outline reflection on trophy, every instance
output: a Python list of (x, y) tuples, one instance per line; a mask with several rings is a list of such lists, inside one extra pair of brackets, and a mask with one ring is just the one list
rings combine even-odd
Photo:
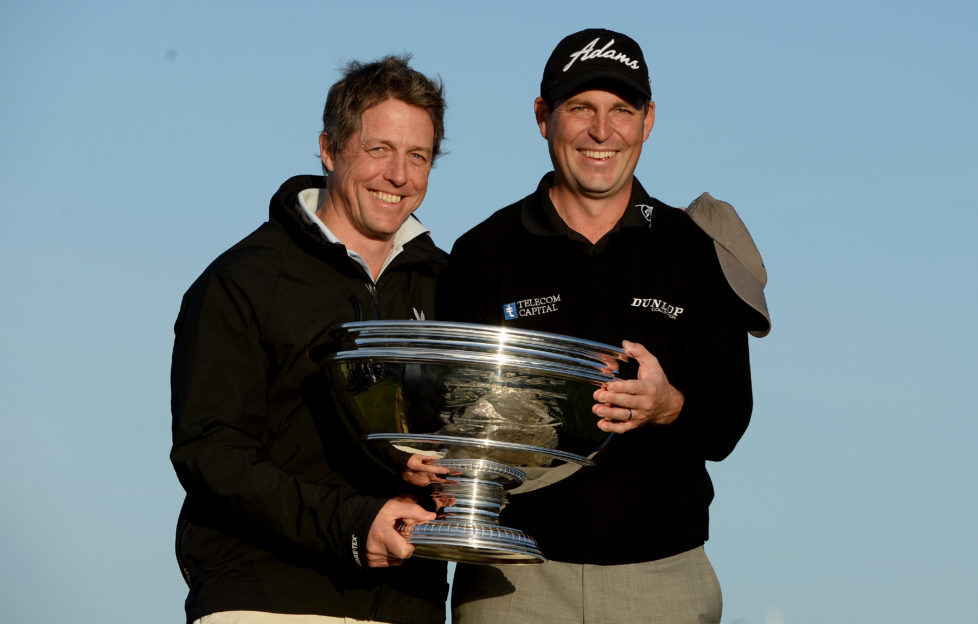
[(324, 368), (348, 425), (374, 459), (398, 471), (412, 453), (438, 457), (433, 463), (451, 469), (446, 483), (434, 484), (432, 495), (438, 507), (438, 519), (401, 528), (403, 534), (416, 547), (415, 556), (478, 563), (538, 563), (544, 560), (533, 538), (516, 529), (500, 526), (498, 518), (508, 492), (527, 491), (553, 483), (592, 463), (593, 458), (610, 436), (598, 429), (591, 408), (593, 390), (614, 379), (627, 354), (617, 347), (555, 334), (472, 324), (425, 321), (369, 321), (343, 324), (337, 331), (338, 350), (326, 359)]

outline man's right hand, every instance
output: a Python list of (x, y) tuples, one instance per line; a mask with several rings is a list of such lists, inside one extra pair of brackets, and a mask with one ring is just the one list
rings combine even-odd
[(404, 480), (418, 487), (422, 487), (438, 483), (448, 483), (444, 476), (451, 472), (449, 468), (439, 466), (434, 463), (440, 456), (429, 456), (418, 454), (413, 454), (410, 457), (401, 475)]
[(413, 552), (415, 547), (405, 540), (397, 529), (403, 526), (410, 526), (416, 523), (434, 520), (437, 514), (427, 511), (416, 503), (412, 497), (404, 495), (387, 501), (377, 514), (369, 530), (366, 547), (366, 558), (368, 567), (384, 567), (401, 565)]

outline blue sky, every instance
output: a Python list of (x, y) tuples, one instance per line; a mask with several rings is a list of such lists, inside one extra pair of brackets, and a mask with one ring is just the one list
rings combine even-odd
[(768, 338), (751, 340), (755, 396), (754, 422), (732, 457), (710, 467), (717, 490), (708, 549), (724, 588), (724, 623), (735, 624), (960, 621), (967, 618), (978, 556), (975, 442), (978, 424), (970, 391), (977, 371), (975, 211), (971, 204), (978, 174), (976, 4), (963, 2), (681, 3), (491, 3), (472, 8), (453, 2), (386, 3), (267, 2), (4, 2), (0, 8), (0, 85), (0, 441), (0, 613), (11, 622), (180, 622), (185, 589), (172, 555), (173, 530), (182, 495), (169, 463), (169, 361), (173, 323), (182, 293), (209, 261), (266, 219), (268, 198), (288, 175), (319, 172), (317, 136), (325, 93), (345, 61), (410, 51), (416, 68), (444, 79), (449, 103), (446, 146), (419, 214), (443, 248), (494, 210), (529, 193), (550, 164), (531, 113), (545, 58), (561, 36), (591, 25), (625, 31), (642, 44), (651, 69), (658, 118), (636, 173), (647, 189), (664, 202), (682, 206), (704, 191), (735, 205), (760, 246), (769, 271), (768, 300), (775, 326)]

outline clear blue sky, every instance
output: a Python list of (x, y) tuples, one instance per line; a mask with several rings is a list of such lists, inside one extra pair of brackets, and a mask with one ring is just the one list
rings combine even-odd
[[(530, 192), (550, 164), (530, 108), (546, 57), (561, 36), (590, 25), (626, 31), (642, 44), (652, 72), (657, 121), (636, 173), (648, 190), (667, 203), (685, 204), (705, 190), (737, 207), (766, 258), (774, 330), (765, 340), (751, 339), (756, 408), (751, 428), (731, 458), (711, 467), (717, 490), (708, 550), (723, 584), (727, 624), (919, 623), (971, 620), (978, 555), (974, 395), (978, 317), (975, 190), (978, 170), (977, 4), (969, 2), (827, 1), (796, 8), (784, 2), (673, 2), (487, 3), (471, 8), (460, 2), (63, 2), (3, 1), (0, 11), (0, 485), (0, 619), (11, 622), (181, 622), (184, 587), (172, 554), (174, 526), (182, 495), (169, 463), (169, 362), (173, 323), (183, 291), (211, 259), (266, 219), (268, 199), (285, 177), (318, 172), (317, 137), (325, 94), (343, 62), (409, 50), (418, 69), (444, 78), (449, 103), (446, 154), (436, 167), (420, 215), (443, 247), (492, 211)], [(608, 527), (623, 538), (643, 526), (639, 517), (631, 527)]]

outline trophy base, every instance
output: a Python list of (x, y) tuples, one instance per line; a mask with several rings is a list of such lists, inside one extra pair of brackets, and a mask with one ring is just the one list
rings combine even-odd
[(534, 564), (543, 562), (544, 558), (534, 539), (520, 530), (489, 524), (451, 520), (437, 520), (411, 526), (406, 536), (408, 541), (415, 546), (414, 556), (457, 562), (485, 564)]
[(414, 556), (458, 562), (489, 564), (529, 564), (542, 563), (544, 558), (534, 539), (520, 530), (499, 525), (499, 513), (505, 500), (505, 490), (525, 482), (525, 474), (522, 470), (497, 462), (484, 459), (444, 459), (435, 460), (434, 464), (451, 469), (445, 483), (434, 484), (432, 496), (439, 508), (438, 517), (433, 521), (415, 524), (402, 528), (402, 534), (415, 548)]

